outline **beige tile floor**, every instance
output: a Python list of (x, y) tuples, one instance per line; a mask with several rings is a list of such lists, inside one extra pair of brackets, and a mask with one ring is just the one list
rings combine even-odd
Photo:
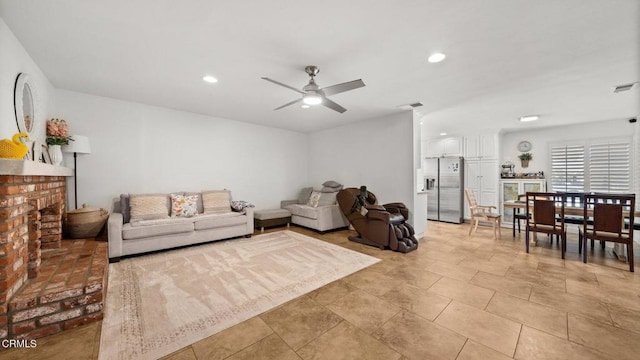
[[(542, 236), (529, 255), (524, 250), (524, 233), (513, 239), (509, 231), (495, 241), (489, 228), (482, 228), (471, 237), (467, 236), (468, 226), (429, 222), (427, 234), (417, 251), (407, 254), (384, 251), (348, 241), (349, 230), (321, 234), (293, 226), (295, 231), (380, 258), (381, 262), (180, 350), (164, 359), (483, 359), (639, 359), (640, 352), (640, 276), (629, 272), (627, 265), (614, 259), (609, 248), (604, 254), (599, 248), (590, 253), (590, 262), (583, 265), (577, 253), (577, 240), (570, 236), (567, 259), (561, 261), (559, 247)], [(40, 339), (36, 349), (6, 350), (0, 353), (1, 359), (96, 359), (99, 346), (100, 322)]]

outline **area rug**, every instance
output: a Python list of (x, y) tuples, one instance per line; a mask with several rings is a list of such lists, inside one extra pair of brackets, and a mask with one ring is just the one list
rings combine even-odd
[(127, 259), (109, 266), (109, 279), (105, 315), (102, 326), (99, 359), (157, 359), (352, 273), (378, 262), (378, 259), (290, 231), (282, 231), (253, 237), (223, 241)]

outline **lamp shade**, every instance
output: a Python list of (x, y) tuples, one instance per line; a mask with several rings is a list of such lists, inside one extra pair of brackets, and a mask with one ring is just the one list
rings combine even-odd
[(90, 154), (91, 150), (89, 140), (87, 136), (77, 135), (72, 135), (71, 138), (75, 141), (70, 141), (68, 145), (63, 146), (62, 149), (65, 152), (71, 153)]

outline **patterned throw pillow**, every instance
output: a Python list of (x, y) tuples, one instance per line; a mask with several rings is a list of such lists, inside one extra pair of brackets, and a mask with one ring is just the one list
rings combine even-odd
[(131, 194), (129, 200), (131, 211), (131, 222), (146, 220), (164, 219), (169, 217), (169, 201), (167, 194)]
[(231, 208), (230, 195), (229, 191), (225, 190), (215, 190), (213, 191), (203, 191), (202, 195), (204, 210), (205, 214), (227, 213), (232, 211)]
[(308, 206), (317, 207), (319, 203), (320, 195), (321, 197), (321, 192), (317, 191), (313, 191), (311, 194), (307, 203)]
[(197, 207), (198, 195), (189, 195), (185, 196), (181, 195), (171, 194), (171, 201), (172, 205), (171, 214), (172, 217), (192, 217), (199, 214)]
[(245, 208), (250, 207), (255, 207), (254, 204), (251, 203), (246, 201), (238, 200), (236, 201), (232, 201), (231, 203), (231, 207), (233, 211), (240, 212), (244, 210)]

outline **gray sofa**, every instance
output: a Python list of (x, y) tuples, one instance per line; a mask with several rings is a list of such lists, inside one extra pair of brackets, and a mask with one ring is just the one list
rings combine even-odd
[[(118, 261), (121, 256), (136, 254), (213, 241), (243, 236), (250, 237), (253, 233), (253, 207), (246, 207), (239, 211), (233, 211), (211, 214), (204, 213), (201, 199), (198, 204), (200, 214), (193, 217), (170, 217), (132, 222), (130, 220), (131, 209), (129, 203), (129, 194), (122, 194), (120, 198), (114, 201), (114, 209), (108, 220), (108, 236), (109, 258), (110, 262)], [(168, 200), (167, 214), (170, 214), (170, 200)]]
[(317, 230), (321, 232), (341, 228), (348, 227), (349, 223), (337, 204), (336, 197), (338, 191), (342, 189), (342, 185), (333, 181), (326, 181), (321, 189), (303, 188), (299, 194), (298, 199), (281, 201), (281, 208), (289, 210), (292, 214), (291, 221), (294, 224)]

